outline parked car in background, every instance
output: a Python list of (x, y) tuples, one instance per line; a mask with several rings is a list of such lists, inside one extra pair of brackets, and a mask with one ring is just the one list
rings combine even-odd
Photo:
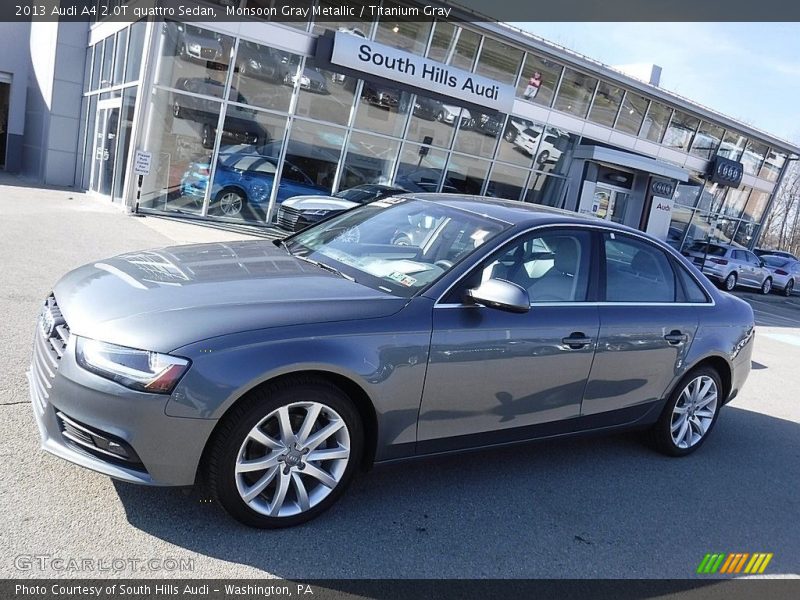
[(402, 92), (397, 89), (374, 83), (365, 81), (362, 89), (361, 98), (366, 102), (375, 106), (391, 110), (397, 109), (400, 103)]
[(444, 117), (444, 110), (442, 102), (426, 97), (417, 95), (415, 102), (413, 112), (416, 116), (426, 120), (433, 120), (442, 121)]
[[(247, 526), (276, 528), (297, 525), (317, 517), (338, 500), (358, 471), (374, 464), (565, 436), (641, 429), (652, 446), (667, 456), (689, 456), (708, 440), (725, 405), (740, 394), (751, 368), (754, 334), (753, 309), (743, 300), (719, 291), (671, 247), (633, 229), (527, 203), (435, 194), (381, 199), (336, 216), (281, 241), (253, 240), (171, 247), (95, 260), (64, 275), (41, 305), (28, 377), (32, 408), (44, 451), (128, 483), (183, 487), (202, 480), (218, 505)], [(717, 453), (668, 466), (651, 460), (652, 468), (682, 472), (691, 491), (696, 472), (717, 468)], [(503, 496), (509, 512), (531, 510), (529, 495)], [(461, 489), (438, 500), (450, 512), (466, 501)], [(731, 427), (723, 440), (735, 454), (737, 428)], [(499, 496), (513, 476), (494, 478)], [(369, 502), (378, 510), (403, 510), (387, 502)], [(411, 226), (422, 231), (416, 241), (402, 238)], [(503, 470), (502, 454), (488, 456)], [(544, 478), (545, 460), (534, 466)], [(180, 509), (164, 515), (180, 519)]]
[(271, 82), (282, 82), (286, 71), (285, 64), (287, 60), (287, 55), (279, 50), (266, 46), (260, 45), (243, 39), (238, 46), (236, 68), (240, 76), (248, 76)]
[(471, 113), (466, 109), (452, 105), (442, 104), (443, 113), (440, 120), (445, 123), (451, 125), (456, 125), (460, 113), (460, 129), (470, 129), (474, 123)]
[(786, 258), (789, 258), (796, 261), (800, 259), (792, 253), (786, 251), (776, 250), (772, 250), (760, 248), (757, 248), (752, 251), (759, 257), (766, 255), (779, 256)]
[[(220, 103), (206, 98), (176, 93), (173, 97), (173, 116), (177, 119), (189, 119), (202, 125), (201, 144), (205, 149), (212, 149), (216, 138)], [(223, 132), (221, 137), (223, 142), (229, 144), (263, 145), (270, 141), (268, 133), (256, 120), (256, 111), (248, 108), (238, 107), (230, 110), (225, 119)], [(181, 78), (176, 81), (175, 87), (180, 90), (221, 99), (224, 93), (225, 84), (209, 78)], [(233, 87), (229, 97), (239, 103), (246, 104), (247, 100)]]
[(364, 184), (340, 191), (332, 195), (304, 195), (293, 197), (282, 202), (277, 214), (277, 224), (280, 228), (290, 231), (299, 231), (326, 218), (354, 207), (394, 195), (405, 193), (407, 190), (398, 187), (376, 184)]
[(740, 286), (760, 289), (762, 294), (767, 294), (771, 291), (773, 283), (773, 275), (753, 252), (740, 247), (723, 244), (699, 242), (695, 242), (684, 251), (684, 255), (691, 259), (694, 264), (710, 279), (721, 285), (728, 291), (732, 291), (735, 287)]
[(214, 62), (220, 62), (225, 54), (221, 35), (211, 31), (205, 30), (188, 23), (166, 22), (161, 26), (166, 38), (165, 47), (167, 52), (171, 51), (182, 59), (204, 63), (209, 61)]
[[(236, 218), (243, 216), (263, 218), (267, 211), (275, 177), (277, 160), (273, 158), (257, 154), (244, 154), (238, 153), (225, 156), (221, 155), (217, 165), (211, 194), (210, 211), (221, 216)], [(322, 192), (326, 189), (317, 185), (301, 170), (285, 160), (276, 198), (277, 205), (296, 195)], [(210, 163), (197, 162), (191, 164), (181, 180), (181, 192), (183, 196), (193, 199), (196, 205), (202, 205), (210, 176)]]
[(502, 115), (498, 113), (488, 114), (484, 113), (480, 113), (474, 120), (472, 124), (472, 129), (478, 132), (491, 137), (496, 137), (500, 135), (504, 122)]
[(780, 255), (763, 255), (759, 257), (763, 262), (767, 270), (772, 274), (773, 280), (772, 289), (782, 292), (784, 296), (790, 296), (800, 280), (800, 261)]

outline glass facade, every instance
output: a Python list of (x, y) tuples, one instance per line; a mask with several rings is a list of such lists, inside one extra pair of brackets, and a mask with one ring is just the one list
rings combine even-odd
[[(462, 192), (560, 206), (580, 191), (572, 156), (581, 136), (546, 123), (463, 104), (457, 96), (449, 99), (338, 72), (286, 42), (237, 37), (193, 24), (141, 22), (119, 31), (87, 49), (84, 152), (90, 159), (82, 177), (84, 187), (119, 198), (125, 194), (125, 163), (137, 125), (135, 115), (141, 110), (135, 144), (153, 153), (155, 167), (142, 187), (141, 208), (262, 224), (274, 219), (279, 204), (295, 195), (328, 194), (366, 183), (391, 184), (413, 191)], [(279, 25), (320, 35), (330, 29), (360, 36), (514, 86), (517, 98), (708, 161), (717, 154), (744, 162), (747, 174), (775, 183), (787, 161), (785, 153), (614, 82), (565, 65), (536, 51), (484, 33), (474, 25), (386, 18), (374, 21), (355, 18), (344, 21)], [(675, 246), (711, 233), (731, 240), (753, 239), (771, 194), (744, 187), (735, 191), (705, 183), (700, 172), (690, 182), (678, 185), (668, 238)], [(148, 59), (148, 80), (153, 87), (136, 97), (143, 60)], [(108, 172), (107, 162), (124, 164)]]

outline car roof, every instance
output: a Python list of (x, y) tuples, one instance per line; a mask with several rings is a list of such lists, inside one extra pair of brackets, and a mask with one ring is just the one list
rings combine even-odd
[(641, 234), (639, 230), (615, 223), (590, 215), (580, 214), (573, 211), (525, 202), (480, 196), (442, 193), (409, 193), (402, 196), (421, 200), (434, 202), (457, 209), (487, 216), (514, 225), (524, 226), (537, 224), (556, 223), (565, 223), (601, 225), (610, 229), (616, 229), (622, 231), (629, 231)]

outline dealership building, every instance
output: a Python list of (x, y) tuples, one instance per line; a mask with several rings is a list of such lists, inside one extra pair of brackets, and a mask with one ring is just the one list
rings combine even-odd
[[(8, 81), (11, 111), (25, 115), (23, 132), (15, 120), (13, 168), (44, 183), (75, 186), (139, 211), (266, 226), (276, 219), (278, 205), (292, 195), (328, 194), (366, 183), (390, 184), (414, 192), (457, 192), (526, 201), (590, 214), (648, 231), (679, 248), (709, 237), (753, 247), (784, 172), (800, 147), (506, 24), (389, 16), (335, 21), (278, 22), (250, 11), (254, 18), (188, 23), (162, 21), (30, 24), (31, 62), (21, 76), (5, 72), (0, 57), (0, 88)], [(242, 0), (238, 8), (262, 7), (269, 2)], [(383, 8), (401, 6), (383, 1)]]

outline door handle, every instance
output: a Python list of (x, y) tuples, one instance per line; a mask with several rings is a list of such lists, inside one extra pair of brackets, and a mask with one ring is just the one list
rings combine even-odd
[(688, 341), (688, 335), (682, 333), (678, 330), (673, 330), (668, 334), (663, 337), (669, 343), (673, 345), (679, 345), (684, 343)]
[(562, 343), (567, 346), (571, 349), (580, 349), (585, 347), (591, 344), (593, 340), (581, 332), (573, 332), (567, 337), (562, 338)]

